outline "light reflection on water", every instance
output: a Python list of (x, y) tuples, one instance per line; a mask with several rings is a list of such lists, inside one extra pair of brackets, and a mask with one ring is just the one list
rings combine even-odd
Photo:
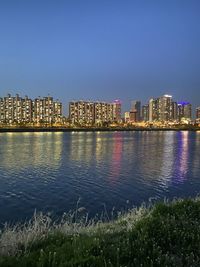
[(121, 168), (122, 155), (123, 143), (123, 138), (120, 132), (115, 132), (113, 135), (113, 142), (112, 153), (112, 157), (110, 169), (111, 177), (110, 175), (110, 180), (111, 184), (115, 184), (115, 182), (119, 179)]
[(170, 179), (172, 176), (174, 162), (175, 158), (173, 157), (177, 156), (174, 154), (174, 133), (172, 132), (170, 132), (162, 138), (164, 139), (163, 144), (162, 159), (162, 164), (160, 178), (161, 185), (164, 187), (168, 187), (169, 182), (170, 184)]
[(152, 197), (156, 198), (194, 196), (199, 193), (200, 187), (200, 132), (180, 132), (95, 132), (47, 133), (6, 133), (0, 134), (0, 221), (29, 218), (33, 213), (34, 209), (53, 212), (60, 214), (76, 206), (76, 201), (81, 197), (81, 205), (85, 207), (91, 215), (101, 211), (104, 203), (108, 210), (115, 207), (119, 210), (127, 206), (126, 202), (128, 198), (130, 205), (138, 205)]
[(179, 174), (177, 182), (179, 181), (183, 181), (186, 179), (186, 175), (188, 170), (188, 159), (189, 155), (188, 151), (189, 147), (189, 140), (188, 138), (189, 132), (186, 131), (178, 133), (180, 134), (180, 135), (178, 139), (178, 159), (179, 159), (177, 163), (177, 173)]
[(20, 135), (15, 133), (8, 133), (0, 139), (0, 146), (1, 166), (10, 170), (17, 171), (18, 169), (32, 167), (43, 167), (47, 166), (53, 168), (57, 166), (61, 160), (62, 148), (62, 137), (63, 133), (50, 133), (21, 133)]

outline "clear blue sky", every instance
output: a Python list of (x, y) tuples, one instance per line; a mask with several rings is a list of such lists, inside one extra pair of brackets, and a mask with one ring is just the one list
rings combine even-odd
[(43, 96), (50, 94), (59, 99), (67, 106), (67, 102), (74, 99), (106, 100), (121, 99), (125, 109), (129, 109), (131, 99), (140, 99), (144, 104), (150, 97), (159, 96), (165, 93), (172, 94), (177, 101), (186, 100), (192, 102), (194, 106), (200, 105), (200, 0), (194, 0), (113, 0), (6, 0), (0, 0), (0, 97), (9, 92), (13, 94), (18, 93), (32, 97)]

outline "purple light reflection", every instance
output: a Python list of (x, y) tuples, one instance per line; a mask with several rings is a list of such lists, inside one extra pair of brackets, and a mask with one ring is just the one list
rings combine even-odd
[(123, 140), (122, 139), (122, 133), (118, 132), (115, 132), (113, 137), (114, 137), (113, 151), (112, 156), (111, 171), (111, 175), (110, 180), (113, 185), (116, 181), (117, 181), (120, 174), (121, 167), (122, 151)]
[(188, 169), (188, 152), (189, 144), (188, 140), (189, 132), (187, 131), (182, 131), (178, 133), (178, 148), (177, 159), (175, 169), (175, 182), (178, 183), (183, 182), (185, 179), (186, 181), (186, 176)]

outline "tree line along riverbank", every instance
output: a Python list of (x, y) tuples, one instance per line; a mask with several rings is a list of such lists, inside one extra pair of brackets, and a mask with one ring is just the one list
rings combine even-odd
[(80, 210), (75, 211), (74, 216), (68, 216), (58, 225), (53, 223), (48, 216), (35, 214), (34, 218), (29, 223), (12, 227), (6, 227), (1, 231), (0, 238), (0, 267), (33, 267), (50, 266), (54, 267), (75, 266), (93, 266), (97, 267), (108, 266), (167, 266), (172, 267), (183, 266), (185, 267), (200, 266), (200, 198), (192, 199), (178, 200), (170, 202), (160, 203), (147, 207), (141, 206), (140, 208), (127, 211), (126, 214), (121, 214), (116, 220), (108, 222), (94, 221), (88, 222), (84, 220), (75, 221), (71, 218), (77, 218), (77, 215)]

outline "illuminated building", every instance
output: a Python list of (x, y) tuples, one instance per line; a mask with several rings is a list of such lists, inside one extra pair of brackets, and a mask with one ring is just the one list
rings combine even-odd
[(149, 104), (149, 121), (151, 122), (160, 120), (159, 119), (159, 100), (158, 98), (156, 99), (150, 99)]
[(95, 111), (94, 103), (89, 101), (84, 101), (80, 100), (82, 101), (70, 102), (69, 105), (69, 117), (72, 123), (75, 124), (86, 124), (91, 125), (93, 124), (95, 119), (94, 116), (94, 109)]
[(54, 101), (53, 97), (47, 96), (49, 97), (45, 97), (41, 98), (39, 97), (33, 100), (33, 121), (36, 123), (60, 123), (62, 120), (62, 103), (58, 101), (59, 100)]
[(130, 122), (137, 122), (138, 120), (137, 121), (138, 117), (138, 111), (137, 110), (133, 110), (131, 111), (130, 112)]
[(3, 98), (0, 98), (0, 123), (3, 123), (4, 121), (4, 103)]
[(119, 100), (115, 100), (112, 104), (113, 110), (113, 114), (112, 112), (113, 116), (113, 121), (118, 123), (121, 122), (121, 101)]
[(43, 103), (43, 119), (45, 123), (52, 123), (54, 118), (53, 119), (54, 115), (54, 107), (53, 98), (48, 96), (49, 97), (45, 97), (42, 99)]
[(146, 105), (142, 106), (142, 120), (145, 121), (149, 121), (149, 105)]
[(159, 120), (164, 122), (167, 121), (173, 120), (173, 105), (172, 96), (168, 95), (164, 95), (159, 98)]
[(120, 101), (114, 101), (113, 103), (101, 102), (81, 101), (83, 100), (79, 101), (74, 101), (69, 103), (69, 117), (70, 121), (74, 124), (89, 125), (97, 124), (101, 125), (105, 123), (120, 122), (121, 118), (121, 105)]
[(180, 121), (185, 119), (190, 120), (191, 120), (192, 116), (192, 107), (190, 103), (188, 102), (178, 102), (178, 120)]
[[(22, 118), (22, 122), (27, 123), (31, 123), (33, 120), (33, 103), (31, 99), (27, 97), (26, 95), (24, 99), (21, 99), (22, 107), (21, 105)], [(18, 109), (17, 113), (18, 115), (20, 114)], [(16, 121), (19, 121), (19, 117), (18, 120)]]
[(125, 123), (128, 123), (130, 120), (130, 112), (125, 112), (125, 117), (124, 115), (125, 121)]
[(132, 101), (131, 104), (131, 112), (135, 112), (136, 110), (136, 120), (134, 121), (138, 121), (137, 122), (141, 120), (141, 102), (139, 101)]
[(178, 106), (177, 102), (173, 102), (172, 105), (172, 117), (174, 121), (178, 120)]
[(25, 96), (25, 98), (20, 97), (18, 94), (14, 97), (9, 94), (5, 97), (0, 99), (0, 122), (3, 123), (8, 124), (19, 123), (17, 124), (24, 123), (40, 123), (38, 122), (52, 123), (61, 122), (62, 118), (62, 105), (59, 101), (54, 101), (52, 97), (36, 98), (38, 99), (33, 100)]
[[(16, 102), (17, 104), (16, 98), (18, 98), (18, 96), (17, 95), (15, 99), (15, 97), (11, 97), (11, 96), (9, 93), (6, 97), (2, 98), (3, 114), (2, 122), (7, 123), (11, 123), (15, 121), (16, 121), (17, 117), (15, 116), (16, 112), (15, 113), (16, 109)], [(20, 118), (21, 120), (21, 117)]]
[(110, 103), (102, 102), (95, 102), (94, 105), (94, 123), (97, 124), (105, 123), (109, 122), (110, 123), (114, 121), (115, 121), (114, 112), (114, 105)]
[(53, 121), (57, 123), (61, 123), (63, 120), (62, 108), (62, 104), (58, 99), (54, 101), (53, 104)]
[(12, 97), (9, 93), (6, 97), (0, 98), (0, 106), (1, 110), (0, 117), (0, 122), (3, 123), (11, 124), (14, 123), (31, 122), (32, 118), (32, 104), (30, 99), (26, 96), (25, 99), (21, 98), (18, 94), (14, 97)]
[(199, 107), (197, 108), (196, 109), (196, 119), (200, 119), (200, 107)]
[(177, 116), (177, 106), (176, 102), (173, 102), (172, 98), (173, 97), (169, 95), (165, 95), (155, 99), (150, 99), (149, 104), (149, 121), (153, 122), (154, 121), (166, 122), (175, 120)]

